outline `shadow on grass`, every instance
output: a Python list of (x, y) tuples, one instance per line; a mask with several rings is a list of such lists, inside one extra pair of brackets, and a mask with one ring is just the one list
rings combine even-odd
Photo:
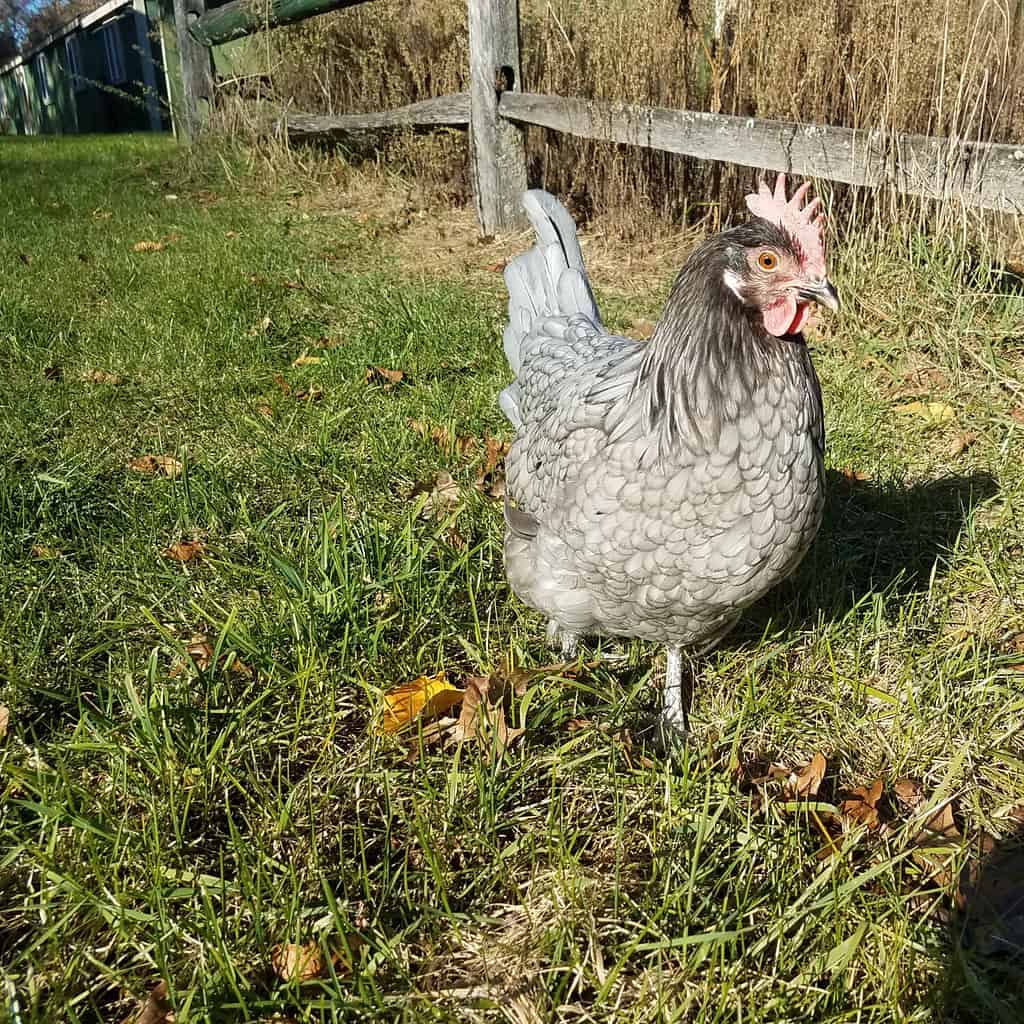
[(1020, 825), (1012, 836), (996, 842), (980, 861), (970, 860), (961, 872), (959, 890), (959, 910), (951, 925), (949, 965), (942, 994), (941, 1020), (963, 1024), (1018, 1024), (1024, 1020), (1024, 825)]
[(954, 548), (974, 508), (997, 492), (997, 482), (987, 473), (942, 478), (910, 485), (856, 480), (829, 469), (825, 515), (819, 535), (797, 573), (750, 609), (735, 636), (747, 639), (761, 635), (769, 618), (781, 624), (812, 627), (820, 620), (839, 621), (870, 593), (906, 595), (926, 588), (932, 575)]

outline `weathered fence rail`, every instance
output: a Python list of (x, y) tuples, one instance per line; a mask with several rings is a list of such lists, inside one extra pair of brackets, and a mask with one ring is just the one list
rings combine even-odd
[[(1024, 146), (751, 118), (527, 93), (522, 90), (519, 48), (518, 0), (468, 0), (470, 92), (438, 97), (385, 112), (331, 116), (288, 113), (279, 126), (293, 140), (337, 139), (396, 128), (468, 127), (478, 216), (483, 234), (520, 226), (519, 194), (526, 186), (524, 127), (532, 125), (591, 139), (649, 148), (695, 157), (873, 187), (887, 186), (899, 192), (937, 199), (958, 199), (972, 205), (1005, 212), (1024, 213)], [(205, 13), (199, 0), (191, 2), (190, 39), (207, 47), (261, 30), (359, 4), (362, 0), (236, 0)], [(186, 110), (196, 109), (200, 100), (189, 92), (205, 85), (204, 73), (188, 65), (205, 61), (195, 45), (180, 47)]]

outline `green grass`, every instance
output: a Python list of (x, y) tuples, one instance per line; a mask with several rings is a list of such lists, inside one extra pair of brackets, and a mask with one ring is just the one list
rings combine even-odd
[[(899, 776), (921, 779), (931, 807), (952, 796), (965, 840), (953, 866), (976, 862), (982, 832), (1007, 845), (1024, 787), (1024, 426), (1011, 415), (1023, 403), (1024, 303), (1018, 283), (950, 245), (907, 233), (838, 246), (832, 261), (846, 307), (817, 337), (833, 468), (826, 526), (799, 574), (752, 611), (726, 646), (697, 667), (694, 740), (675, 765), (626, 741), (658, 702), (659, 652), (633, 643), (625, 661), (567, 676), (540, 674), (513, 708), (525, 740), (502, 758), (433, 748), (415, 763), (371, 728), (384, 691), (425, 672), (473, 673), (550, 662), (540, 619), (511, 598), (501, 571), (501, 509), (473, 490), (474, 459), (447, 455), (408, 429), (415, 418), (464, 434), (508, 436), (494, 401), (503, 382), (501, 281), (408, 276), (391, 257), (388, 231), (331, 213), (314, 180), (264, 187), (236, 158), (190, 163), (164, 139), (3, 140), (0, 157), (0, 701), (11, 713), (0, 757), (0, 1018), (18, 1022), (122, 1020), (160, 979), (168, 981), (178, 1020), (838, 1021), (1020, 1021), (1023, 970), (978, 940), (979, 923), (955, 908), (953, 880), (930, 881), (911, 856), (916, 827), (891, 793)], [(786, 810), (781, 784), (750, 785), (757, 761), (800, 767), (818, 750), (829, 758), (822, 803), (880, 777), (886, 784), (883, 833), (833, 830), (840, 852), (829, 858), (811, 812)], [(325, 978), (303, 985), (278, 980), (270, 965), (274, 945), (314, 940), (335, 949), (356, 932), (366, 943)], [(444, 522), (422, 516), (412, 489), (443, 467), (461, 484), (461, 503)], [(656, 311), (660, 295), (624, 296), (598, 281), (613, 327)], [(911, 371), (956, 417), (936, 425), (904, 412)], [(176, 480), (133, 472), (127, 463), (144, 454), (173, 455), (185, 468)], [(185, 651), (198, 634), (237, 660), (203, 670)], [(203, 540), (206, 559), (181, 565), (160, 553), (183, 538)], [(404, 369), (409, 381), (391, 390), (364, 382), (369, 364)], [(274, 378), (295, 389), (319, 385), (322, 401), (297, 401)], [(122, 376), (119, 386), (82, 379), (96, 369)], [(965, 431), (975, 440), (954, 457), (949, 443)], [(132, 251), (144, 240), (166, 242), (163, 251)], [(308, 348), (322, 363), (290, 366)]]

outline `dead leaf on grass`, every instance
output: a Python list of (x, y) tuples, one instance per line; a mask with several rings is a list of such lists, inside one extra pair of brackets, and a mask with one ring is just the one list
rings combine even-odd
[(369, 366), (363, 378), (367, 384), (380, 385), (386, 390), (390, 390), (405, 380), (405, 371), (378, 366)]
[(83, 372), (82, 376), (83, 382), (87, 383), (103, 385), (120, 386), (125, 382), (125, 378), (120, 375), (99, 369), (94, 369)]
[(955, 822), (952, 801), (950, 801), (930, 816), (913, 840), (915, 848), (912, 854), (913, 861), (928, 874), (936, 885), (945, 888), (953, 883), (955, 862), (962, 850), (962, 836)]
[[(193, 636), (186, 648), (186, 653), (199, 671), (205, 673), (213, 666), (215, 650), (214, 644), (204, 635)], [(232, 652), (221, 650), (218, 666), (227, 670), (230, 674), (252, 679), (254, 670)], [(184, 671), (187, 663), (178, 661), (172, 669), (170, 675), (175, 678)]]
[(9, 728), (10, 716), (9, 708), (3, 705), (0, 705), (0, 739), (4, 738)]
[(426, 481), (418, 483), (411, 492), (410, 497), (414, 498), (421, 494), (427, 495), (421, 514), (427, 518), (433, 517), (441, 520), (459, 505), (460, 497), (459, 487), (449, 472), (441, 470), (437, 472), (432, 481)]
[(322, 400), (325, 395), (325, 391), (318, 385), (315, 384), (300, 388), (294, 392), (294, 398), (299, 401), (316, 402)]
[(439, 426), (432, 426), (424, 421), (411, 418), (408, 423), (413, 432), (426, 440), (431, 440), (440, 449), (449, 453), (465, 456), (476, 450), (478, 446), (477, 438), (467, 435), (454, 436), (447, 428)]
[(124, 1024), (173, 1024), (175, 1016), (168, 998), (168, 984), (164, 981), (160, 981), (150, 992), (144, 1003), (139, 1007), (137, 1011), (126, 1018)]
[(177, 478), (183, 472), (183, 465), (179, 460), (167, 455), (155, 455), (149, 454), (130, 460), (129, 467), (134, 470), (149, 476), (162, 475), (171, 479)]
[(847, 467), (843, 467), (840, 471), (845, 479), (855, 482), (862, 482), (870, 479), (869, 475), (865, 472)]
[(916, 780), (904, 776), (895, 782), (893, 788), (895, 795), (899, 803), (915, 812), (923, 802), (925, 798), (922, 784)]
[(498, 261), (491, 264), (487, 265), (486, 269), (490, 272), (500, 273), (504, 271), (506, 265), (506, 261)]
[(1018, 423), (1024, 423), (1024, 406), (1014, 406), (1010, 412), (1010, 417)]
[(276, 975), (282, 980), (303, 982), (320, 977), (326, 972), (327, 959), (317, 942), (312, 940), (303, 945), (292, 943), (275, 946), (271, 953), (271, 965)]
[(460, 716), (451, 737), (451, 743), (461, 743), (476, 738), (493, 745), (493, 752), (500, 756), (513, 746), (526, 732), (521, 728), (510, 728), (506, 721), (503, 702), (508, 682), (503, 672), (496, 672), (486, 676), (467, 676)]
[(851, 791), (841, 805), (841, 812), (854, 823), (863, 825), (869, 829), (876, 829), (880, 822), (877, 804), (882, 795), (883, 783), (879, 778), (869, 787), (858, 787)]
[(788, 787), (793, 797), (798, 798), (805, 798), (817, 795), (826, 772), (827, 762), (823, 754), (819, 752), (814, 754), (810, 763), (792, 775)]
[(251, 337), (256, 337), (267, 334), (270, 330), (272, 326), (272, 320), (269, 315), (265, 315), (262, 319), (251, 325), (247, 333)]
[(894, 408), (897, 413), (916, 416), (931, 424), (940, 424), (952, 421), (956, 415), (952, 406), (947, 403), (935, 401), (930, 402), (914, 401)]
[(958, 457), (960, 455), (976, 442), (977, 436), (972, 432), (964, 432), (956, 435), (950, 443), (947, 450), (947, 455), (952, 458)]
[(201, 540), (191, 540), (178, 542), (162, 550), (163, 557), (183, 563), (202, 558), (206, 547)]
[(463, 699), (463, 692), (448, 681), (447, 674), (443, 671), (432, 677), (422, 676), (411, 682), (395, 688), (384, 695), (384, 712), (379, 728), (381, 733), (392, 734), (400, 731), (422, 715), (436, 717), (453, 707)]
[(291, 363), (292, 367), (296, 368), (308, 365), (314, 365), (319, 364), (323, 361), (322, 357), (309, 355), (307, 350), (305, 351)]
[(343, 338), (329, 337), (325, 336), (318, 339), (314, 342), (314, 347), (324, 350), (328, 350), (336, 348), (344, 344)]
[(132, 251), (137, 253), (142, 252), (155, 252), (162, 251), (165, 247), (163, 242), (152, 240), (142, 240), (132, 245)]
[(256, 410), (264, 419), (272, 419), (274, 414), (273, 408), (268, 404), (262, 403), (256, 406)]

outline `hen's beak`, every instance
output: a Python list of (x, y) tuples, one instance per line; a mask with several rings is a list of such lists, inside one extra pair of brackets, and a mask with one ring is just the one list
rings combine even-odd
[(836, 312), (840, 307), (839, 297), (834, 287), (825, 277), (817, 281), (806, 280), (798, 289), (798, 293), (802, 299), (816, 302)]

